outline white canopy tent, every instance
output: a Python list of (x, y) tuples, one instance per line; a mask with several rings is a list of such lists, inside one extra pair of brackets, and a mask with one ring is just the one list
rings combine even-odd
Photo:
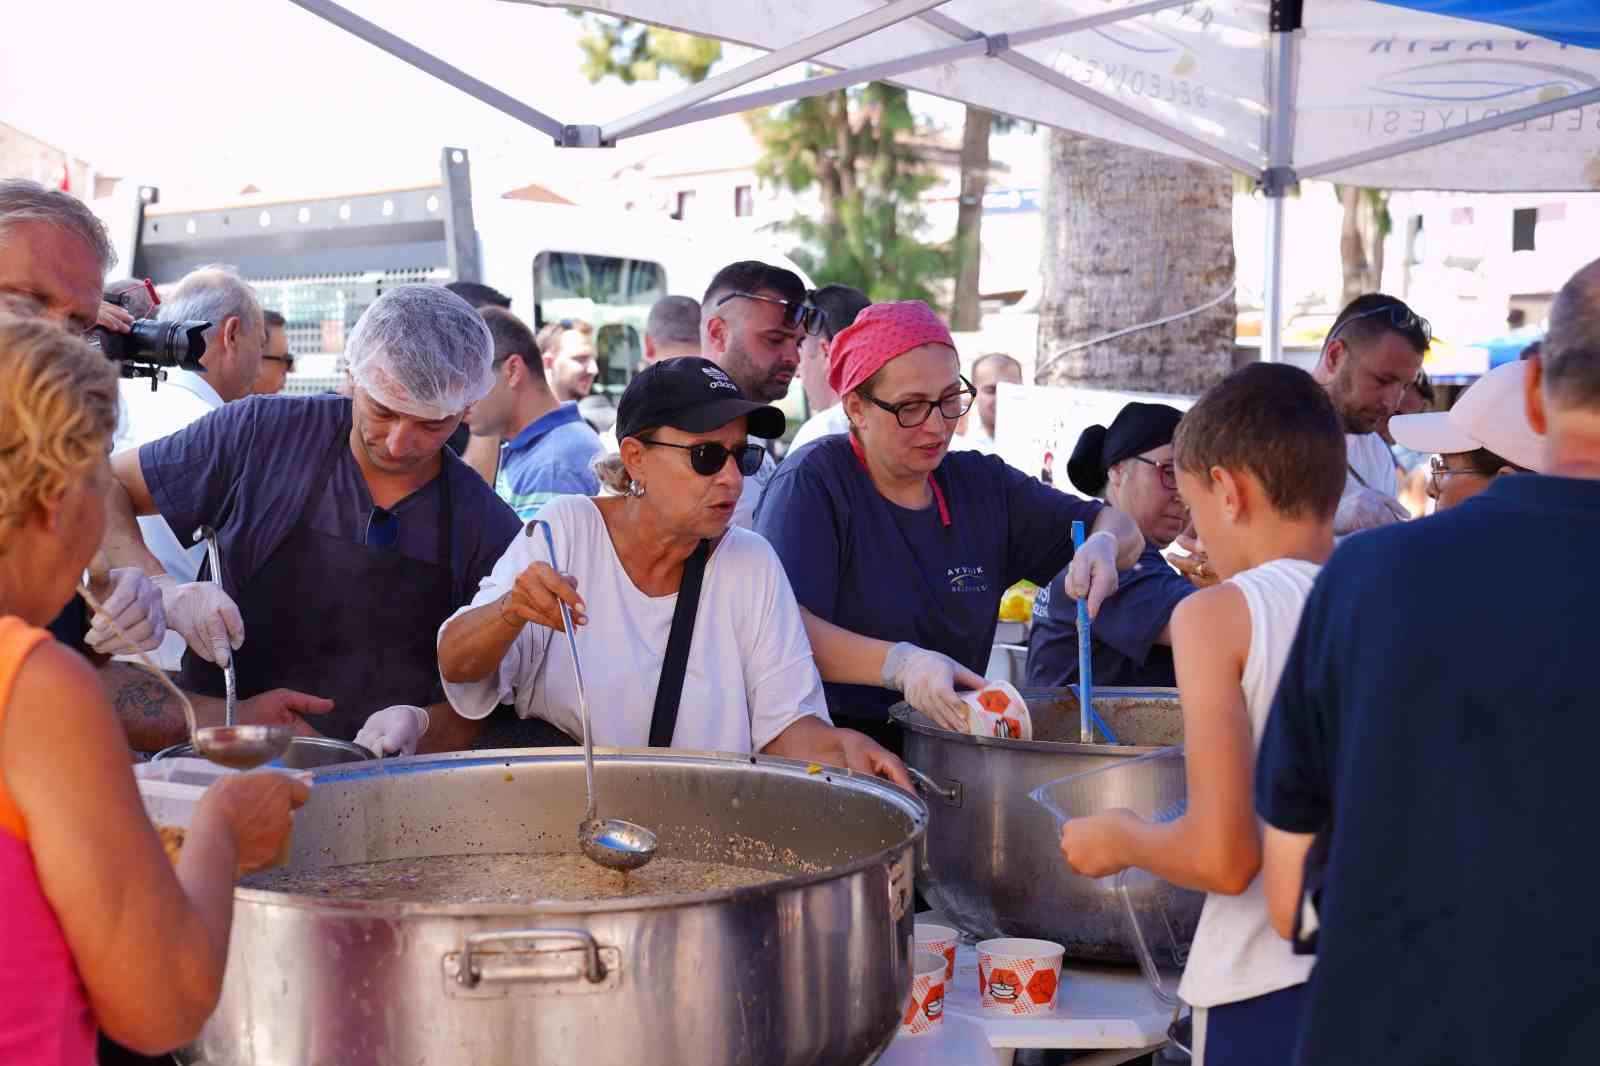
[[(1592, 0), (1063, 0), (795, 0), (780, 4), (706, 0), (590, 0), (586, 9), (764, 49), (766, 54), (631, 114), (604, 123), (582, 113), (562, 119), (517, 100), (330, 0), (290, 1), (570, 147), (602, 147), (624, 138), (878, 79), (1014, 117), (1224, 168), (1250, 177), (1270, 199), (1263, 356), (1281, 356), (1283, 196), (1298, 181), (1311, 178), (1389, 188), (1502, 191), (1600, 190), (1600, 19)], [(832, 71), (753, 91), (738, 91), (804, 62)]]

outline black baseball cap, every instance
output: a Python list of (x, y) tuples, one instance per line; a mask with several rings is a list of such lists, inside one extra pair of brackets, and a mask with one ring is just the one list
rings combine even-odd
[(782, 436), (787, 419), (777, 407), (748, 400), (733, 380), (713, 362), (699, 356), (667, 358), (652, 364), (632, 379), (620, 399), (615, 427), (618, 439), (640, 435), (665, 425), (695, 434), (714, 430), (746, 415), (749, 435), (770, 439)]

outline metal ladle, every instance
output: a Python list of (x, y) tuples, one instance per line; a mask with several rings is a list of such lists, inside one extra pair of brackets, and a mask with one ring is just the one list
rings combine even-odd
[[(223, 669), (225, 684), (225, 725), (196, 728), (191, 740), (196, 754), (216, 764), (238, 769), (253, 769), (281, 757), (290, 747), (294, 734), (290, 727), (282, 725), (236, 725), (236, 676), (231, 647)], [(215, 529), (203, 524), (195, 530), (192, 538), (195, 543), (205, 540), (211, 580), (221, 585), (220, 559)]]
[[(654, 858), (658, 848), (657, 834), (642, 826), (622, 819), (601, 819), (597, 817), (597, 800), (593, 768), (593, 751), (589, 713), (572, 618), (567, 603), (557, 600), (571, 656), (577, 686), (584, 752), (587, 805), (584, 817), (578, 828), (578, 839), (581, 850), (594, 863), (614, 870), (626, 871), (640, 868)], [(552, 534), (547, 522), (534, 518), (525, 529), (525, 535), (531, 536), (535, 525), (542, 529), (549, 551), (552, 568), (557, 566)]]

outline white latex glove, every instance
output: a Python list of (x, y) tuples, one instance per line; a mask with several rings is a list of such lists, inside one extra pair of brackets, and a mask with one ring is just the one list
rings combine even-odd
[(1372, 529), (1409, 519), (1410, 513), (1396, 500), (1370, 489), (1362, 488), (1341, 500), (1336, 513), (1333, 532), (1337, 537), (1368, 529)]
[(415, 753), (417, 746), (429, 727), (429, 716), (425, 708), (409, 705), (395, 705), (371, 714), (355, 738), (355, 743), (364, 746), (380, 757), (393, 754), (409, 756)]
[(1085, 599), (1090, 619), (1096, 618), (1103, 601), (1115, 594), (1120, 584), (1117, 566), (1118, 542), (1114, 534), (1106, 530), (1092, 534), (1077, 551), (1067, 569), (1064, 585), (1067, 595), (1074, 600)]
[[(167, 629), (166, 617), (161, 591), (137, 566), (109, 570), (109, 588), (100, 599), (100, 610), (96, 611), (85, 639), (90, 648), (101, 654), (112, 655), (151, 651), (161, 644)], [(127, 639), (119, 635), (118, 627)]]
[(245, 637), (243, 622), (236, 604), (217, 583), (208, 581), (179, 584), (171, 575), (161, 574), (152, 579), (161, 591), (168, 628), (179, 633), (196, 655), (221, 667), (226, 667), (231, 660), (231, 652), (241, 647)]
[(963, 733), (967, 731), (967, 707), (954, 689), (958, 683), (967, 688), (980, 688), (986, 683), (984, 679), (943, 654), (902, 642), (895, 645), (886, 656), (882, 673), (884, 686), (901, 692), (909, 704), (942, 728)]

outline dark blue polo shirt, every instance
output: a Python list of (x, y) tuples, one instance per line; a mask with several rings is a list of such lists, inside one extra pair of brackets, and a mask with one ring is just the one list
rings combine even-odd
[[(948, 454), (934, 475), (947, 500), (952, 525), (944, 528), (937, 506), (908, 511), (881, 496), (852, 450), (849, 435), (835, 435), (809, 444), (780, 465), (756, 511), (756, 529), (771, 543), (783, 561), (799, 602), (814, 614), (858, 634), (894, 642), (906, 641), (947, 655), (978, 673), (985, 671), (994, 641), (1000, 599), (1007, 587), (1024, 578), (1044, 584), (1072, 558), (1071, 521), (1091, 523), (1105, 505), (1064, 494), (1012, 468), (999, 458), (968, 451)], [(830, 712), (836, 717), (882, 719), (900, 694), (879, 687), (826, 684)]]
[(1256, 802), (1263, 819), (1286, 832), (1312, 833), (1331, 823), (1318, 952), (1295, 1062), (1301, 1066), (1499, 1066), (1506, 1063), (1585, 1064), (1595, 1062), (1594, 1025), (1600, 1014), (1600, 917), (1594, 871), (1596, 593), (1600, 588), (1600, 482), (1517, 474), (1497, 478), (1486, 492), (1438, 516), (1364, 533), (1339, 546), (1310, 594), (1263, 739), (1257, 767)]
[[(1171, 646), (1154, 643), (1178, 603), (1196, 589), (1166, 562), (1158, 548), (1148, 542), (1136, 568), (1120, 573), (1118, 593), (1104, 602), (1090, 628), (1093, 682), (1105, 686), (1175, 686), (1176, 680)], [(1033, 621), (1026, 666), (1026, 682), (1029, 687), (1062, 687), (1077, 683), (1079, 674), (1077, 602), (1065, 595), (1065, 569), (1037, 592), (1033, 609)]]

